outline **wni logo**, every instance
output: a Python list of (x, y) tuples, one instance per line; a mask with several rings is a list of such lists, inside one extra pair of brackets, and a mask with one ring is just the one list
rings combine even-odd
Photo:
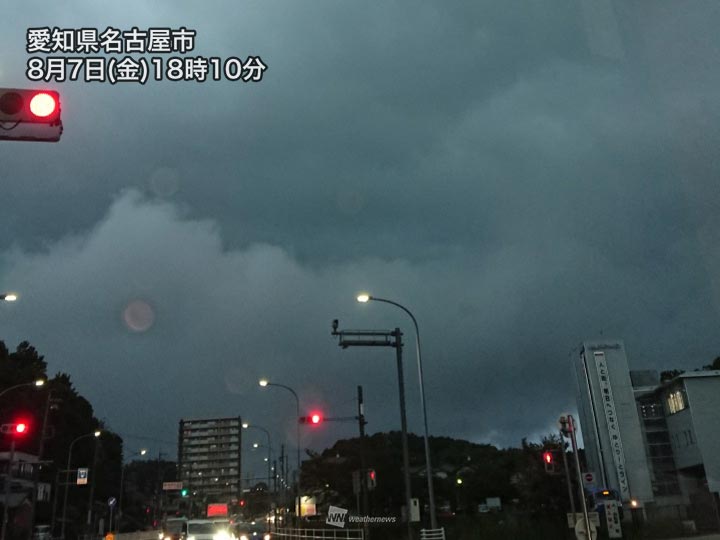
[(345, 527), (348, 510), (330, 505), (329, 507), (327, 516), (326, 520), (326, 524), (334, 526), (343, 528)]

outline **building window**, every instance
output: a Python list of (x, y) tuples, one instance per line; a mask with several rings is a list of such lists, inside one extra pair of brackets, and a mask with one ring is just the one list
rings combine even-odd
[(668, 394), (667, 402), (670, 415), (683, 410), (686, 408), (686, 401), (682, 391), (681, 390), (677, 390)]

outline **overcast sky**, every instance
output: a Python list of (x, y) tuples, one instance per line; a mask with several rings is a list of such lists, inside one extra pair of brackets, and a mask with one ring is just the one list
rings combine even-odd
[[(56, 2), (28, 1), (6, 9), (0, 37), (0, 87), (37, 87), (25, 78), (27, 28), (186, 27), (197, 31), (195, 55), (222, 57), (258, 55), (268, 67), (261, 82), (47, 83), (61, 92), (64, 134), (57, 144), (0, 142), (0, 290), (20, 292), (19, 303), (0, 305), (0, 337), (12, 347), (27, 339), (46, 357), (51, 373), (66, 371), (111, 428), (127, 436), (127, 444), (174, 453), (179, 418), (240, 415), (271, 430), (275, 439), (292, 445), (294, 404), (289, 392), (256, 386), (261, 375), (296, 388), (305, 411), (318, 407), (330, 416), (353, 416), (356, 385), (363, 384), (370, 432), (399, 428), (396, 372), (392, 349), (340, 349), (329, 333), (332, 318), (343, 328), (403, 329), (408, 340), (405, 365), (410, 429), (421, 433), (419, 397), (410, 319), (386, 304), (358, 305), (353, 299), (361, 289), (403, 303), (415, 313), (421, 328), (431, 433), (508, 446), (548, 433), (561, 413), (576, 410), (569, 355), (584, 338), (624, 339), (632, 368), (695, 368), (720, 355), (717, 272), (720, 265), (718, 166), (720, 98), (719, 8), (715, 2), (692, 0), (681, 4), (638, 1), (613, 14), (610, 3), (575, 0), (439, 2), (260, 1), (73, 2), (73, 9)], [(305, 434), (305, 446), (318, 449), (356, 433), (356, 425), (335, 423)]]

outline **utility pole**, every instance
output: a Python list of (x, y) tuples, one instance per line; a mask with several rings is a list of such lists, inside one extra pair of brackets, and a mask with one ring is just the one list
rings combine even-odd
[(565, 425), (564, 432), (569, 432), (572, 446), (577, 473), (579, 497), (581, 501), (584, 521), (588, 540), (592, 537), (591, 532), (591, 528), (588, 511), (583, 488), (583, 482), (575, 431), (576, 429), (573, 417), (569, 415), (566, 417), (561, 417), (560, 422), (561, 426)]
[[(392, 347), (396, 349), (396, 357), (401, 425), (401, 436), (404, 477), (407, 536), (408, 540), (412, 540), (412, 533), (411, 510), (412, 506), (411, 487), (407, 433), (407, 425), (405, 401), (405, 390), (402, 357), (402, 333), (398, 327), (391, 331), (353, 330), (338, 330), (338, 319), (332, 322), (332, 336), (339, 336), (339, 346), (344, 349), (351, 346)], [(346, 339), (350, 336), (356, 339)]]
[(87, 524), (90, 528), (92, 525), (93, 508), (94, 500), (94, 496), (97, 474), (98, 453), (100, 442), (97, 438), (94, 450), (93, 463), (91, 471), (90, 485), (89, 496), (89, 504), (87, 518)]
[(362, 500), (362, 511), (365, 515), (369, 515), (367, 480), (366, 476), (367, 472), (366, 451), (367, 453), (366, 442), (365, 425), (367, 424), (364, 413), (363, 389), (360, 385), (357, 387), (358, 409), (358, 420), (360, 440), (360, 456), (362, 473), (362, 480), (360, 485)]
[[(360, 440), (361, 479), (360, 483), (360, 487), (362, 502), (362, 509), (360, 513), (363, 515), (369, 515), (368, 487), (367, 484), (367, 459), (366, 455), (367, 449), (365, 428), (366, 422), (364, 412), (363, 387), (359, 384), (357, 388), (358, 410), (358, 421)], [(369, 524), (363, 521), (364, 538), (369, 538)]]
[(560, 446), (562, 454), (564, 467), (565, 475), (568, 491), (571, 512), (573, 516), (573, 520), (575, 517), (575, 504), (574, 497), (572, 492), (572, 488), (571, 479), (568, 462), (565, 449), (565, 443), (564, 434), (561, 428), (560, 433)]
[(38, 494), (39, 474), (39, 469), (41, 466), (44, 453), (44, 445), (46, 437), (47, 425), (48, 416), (52, 401), (52, 390), (48, 390), (44, 412), (38, 451), (38, 460), (36, 465), (33, 469), (33, 488), (31, 500), (31, 505), (29, 539), (32, 540), (35, 522), (36, 510)]
[(12, 481), (13, 466), (15, 457), (15, 440), (13, 437), (11, 440), (10, 458), (8, 466), (8, 469), (5, 480), (4, 500), (3, 509), (3, 517), (2, 528), (0, 534), (0, 540), (5, 540), (7, 532), (9, 515), (8, 516), (10, 488)]

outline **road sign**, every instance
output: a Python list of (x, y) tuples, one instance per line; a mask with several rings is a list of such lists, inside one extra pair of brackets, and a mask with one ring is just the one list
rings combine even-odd
[(163, 490), (167, 491), (174, 490), (182, 490), (183, 486), (183, 482), (164, 482), (163, 485)]
[(107, 502), (108, 506), (112, 508), (113, 507), (114, 507), (117, 502), (116, 498), (114, 497), (110, 497)]
[(589, 485), (590, 485), (594, 484), (595, 480), (595, 476), (593, 472), (587, 472), (583, 474), (583, 478), (584, 484)]
[[(574, 515), (571, 513), (567, 513), (567, 518), (568, 528), (574, 528), (578, 521), (584, 520), (583, 513), (577, 513), (577, 511)], [(598, 512), (588, 512), (588, 516), (591, 523), (595, 525), (596, 528), (600, 528), (600, 520)]]
[(579, 519), (575, 526), (575, 532), (577, 540), (596, 540), (598, 536), (597, 529), (594, 523), (590, 522), (590, 536), (589, 538), (586, 530), (586, 526), (584, 518)]
[(618, 505), (617, 501), (611, 500), (604, 500), (606, 521), (608, 532), (608, 538), (622, 538), (622, 530), (620, 521)]
[(79, 485), (86, 485), (88, 482), (88, 468), (79, 468), (78, 470), (77, 468), (77, 473), (76, 484)]

